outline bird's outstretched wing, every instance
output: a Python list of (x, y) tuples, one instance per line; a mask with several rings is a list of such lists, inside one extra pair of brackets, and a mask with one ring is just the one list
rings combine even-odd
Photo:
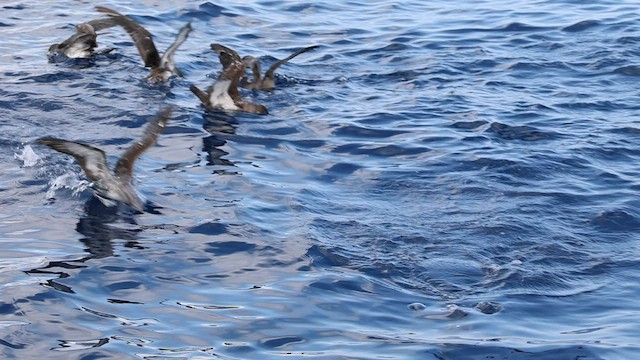
[(42, 138), (37, 140), (38, 143), (49, 147), (60, 152), (73, 156), (83, 170), (87, 178), (93, 181), (97, 181), (109, 176), (109, 170), (105, 153), (101, 150), (92, 146), (76, 142), (53, 138)]
[(161, 64), (161, 59), (153, 41), (152, 36), (147, 30), (130, 17), (111, 9), (103, 6), (96, 6), (97, 11), (110, 15), (112, 20), (116, 22), (116, 24), (124, 28), (126, 32), (130, 35), (135, 44), (146, 67), (157, 67)]
[(171, 106), (166, 107), (150, 120), (145, 129), (143, 137), (138, 141), (137, 141), (125, 151), (118, 161), (114, 172), (116, 176), (123, 177), (132, 177), (133, 165), (137, 158), (147, 149), (156, 142), (158, 136), (164, 129), (173, 109)]
[(199, 99), (205, 107), (209, 107), (210, 105), (209, 95), (201, 90), (196, 86), (192, 84), (189, 88)]
[(93, 28), (94, 32), (96, 32), (115, 26), (119, 24), (111, 17), (108, 18), (104, 18), (92, 20), (78, 25), (76, 27), (77, 30), (80, 25), (87, 24), (89, 25)]
[(278, 61), (269, 68), (265, 74), (264, 78), (269, 78), (273, 79), (274, 78), (274, 74), (277, 68), (288, 61), (297, 56), (303, 53), (314, 49), (320, 47), (317, 45), (312, 46), (306, 47), (295, 52), (286, 58), (283, 59)]
[(175, 40), (169, 47), (163, 55), (161, 60), (162, 66), (168, 66), (172, 68), (176, 68), (173, 62), (173, 56), (178, 47), (185, 42), (187, 38), (192, 29), (191, 25), (192, 24), (188, 23), (184, 26), (183, 26)]

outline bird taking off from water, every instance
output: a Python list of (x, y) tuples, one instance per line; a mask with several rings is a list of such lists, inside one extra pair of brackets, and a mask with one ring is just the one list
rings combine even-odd
[(73, 156), (81, 167), (86, 177), (91, 181), (95, 196), (108, 206), (114, 205), (113, 200), (127, 204), (141, 212), (144, 210), (144, 204), (133, 185), (133, 164), (140, 155), (157, 141), (157, 137), (164, 129), (172, 111), (172, 107), (166, 107), (150, 120), (141, 139), (137, 141), (125, 151), (117, 162), (113, 174), (109, 169), (105, 152), (98, 148), (82, 143), (53, 138), (41, 138), (37, 142), (60, 152)]
[(174, 42), (169, 47), (161, 57), (156, 48), (150, 33), (133, 19), (114, 10), (101, 6), (95, 8), (100, 12), (107, 14), (115, 23), (123, 28), (130, 36), (134, 42), (143, 61), (146, 67), (150, 67), (150, 72), (147, 78), (149, 81), (154, 83), (165, 82), (174, 75), (183, 76), (175, 64), (174, 57), (175, 52), (178, 48), (187, 38), (192, 29), (190, 22), (183, 26)]

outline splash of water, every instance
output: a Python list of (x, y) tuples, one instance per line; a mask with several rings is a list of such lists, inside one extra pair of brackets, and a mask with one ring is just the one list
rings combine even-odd
[(20, 154), (15, 153), (14, 155), (15, 159), (22, 161), (24, 167), (32, 167), (37, 165), (41, 163), (42, 159), (39, 155), (35, 153), (30, 145), (26, 144), (22, 150)]
[(66, 173), (54, 179), (49, 183), (50, 187), (46, 194), (46, 199), (50, 200), (55, 198), (55, 194), (58, 189), (68, 188), (72, 191), (72, 195), (75, 196), (87, 189), (91, 183), (85, 180), (79, 179), (77, 175), (72, 173)]

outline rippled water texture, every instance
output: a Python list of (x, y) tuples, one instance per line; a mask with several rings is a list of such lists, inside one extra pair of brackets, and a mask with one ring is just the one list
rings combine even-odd
[[(632, 359), (640, 357), (639, 338), (640, 123), (639, 117), (640, 15), (636, 1), (310, 1), (197, 2), (149, 0), (135, 3), (114, 0), (103, 3), (135, 18), (154, 34), (157, 47), (163, 51), (186, 22), (192, 21), (193, 32), (175, 56), (184, 76), (163, 87), (144, 82), (147, 73), (127, 33), (115, 27), (99, 37), (100, 46), (116, 50), (91, 60), (47, 62), (48, 45), (68, 38), (75, 24), (98, 17), (92, 2), (3, 1), (0, 22), (0, 352), (3, 358), (67, 359), (192, 358), (243, 359), (309, 358), (326, 359)], [(42, 135), (84, 141), (104, 149), (112, 162), (142, 131), (144, 125), (166, 103), (176, 107), (167, 130), (136, 165), (137, 186), (150, 202), (143, 215), (124, 207), (106, 208), (93, 198), (85, 178), (72, 158), (34, 143)], [(268, 106), (270, 115), (206, 113), (188, 88), (191, 83), (205, 88), (219, 75), (220, 64), (208, 45), (215, 41), (260, 58), (265, 67), (304, 46), (321, 45), (278, 69), (277, 88), (271, 92), (243, 91), (247, 99)]]

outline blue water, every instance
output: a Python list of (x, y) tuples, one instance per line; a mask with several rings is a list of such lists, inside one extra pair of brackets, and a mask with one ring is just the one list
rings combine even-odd
[[(51, 63), (45, 55), (49, 45), (70, 36), (74, 24), (98, 17), (90, 2), (5, 1), (0, 6), (0, 349), (3, 358), (38, 359), (631, 359), (640, 358), (640, 198), (640, 134), (638, 77), (640, 73), (640, 12), (635, 1), (359, 1), (242, 1), (210, 2), (149, 0), (137, 3), (109, 0), (102, 3), (132, 16), (152, 32), (162, 52), (188, 20), (194, 29), (175, 57), (185, 77), (162, 87), (145, 83), (146, 70), (128, 36), (119, 28), (108, 30), (97, 41), (114, 52), (93, 59)], [(103, 147), (113, 162), (165, 103), (176, 107), (167, 130), (136, 164), (137, 187), (149, 201), (148, 211), (140, 215), (124, 207), (107, 209), (94, 199), (74, 159), (33, 143), (40, 136), (57, 136)], [(206, 113), (187, 86), (209, 86), (221, 67), (208, 45), (214, 41), (261, 58), (264, 67), (304, 46), (321, 45), (278, 69), (277, 88), (271, 92), (243, 91), (247, 99), (268, 106), (270, 115)]]

